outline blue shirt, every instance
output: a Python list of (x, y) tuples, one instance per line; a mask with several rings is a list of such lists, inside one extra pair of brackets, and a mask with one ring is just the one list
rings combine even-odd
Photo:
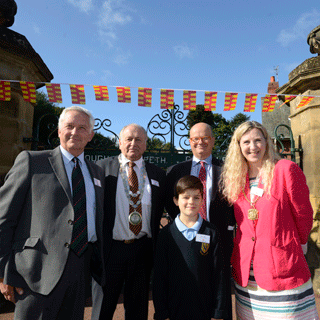
[(206, 174), (206, 197), (207, 221), (210, 221), (209, 217), (209, 213), (210, 203), (212, 192), (213, 173), (212, 166), (212, 155), (209, 156), (209, 157), (203, 160), (200, 160), (193, 156), (191, 169), (191, 173), (190, 174), (194, 176), (199, 177), (200, 169), (201, 169), (201, 165), (200, 161), (204, 161), (205, 162)]
[(178, 229), (183, 235), (186, 239), (190, 241), (194, 239), (199, 231), (203, 221), (202, 217), (199, 215), (198, 219), (194, 225), (192, 227), (188, 228), (180, 219), (180, 213), (174, 220), (176, 225)]
[[(85, 183), (86, 197), (87, 219), (88, 241), (93, 242), (97, 240), (95, 225), (95, 212), (96, 214), (95, 192), (94, 187), (91, 176), (84, 159), (84, 152), (78, 156), (78, 157)], [(75, 165), (75, 163), (71, 160), (75, 157), (67, 151), (60, 145), (60, 149), (61, 151), (64, 164), (69, 182), (72, 195), (72, 171)]]

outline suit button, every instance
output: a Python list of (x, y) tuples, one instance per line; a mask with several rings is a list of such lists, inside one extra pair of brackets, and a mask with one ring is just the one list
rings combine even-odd
[(74, 223), (73, 220), (68, 220), (68, 224), (71, 225), (75, 224)]
[(69, 243), (65, 243), (65, 245), (64, 246), (68, 248), (70, 247), (70, 244)]
[(255, 241), (255, 239), (256, 238), (252, 237), (252, 241)]

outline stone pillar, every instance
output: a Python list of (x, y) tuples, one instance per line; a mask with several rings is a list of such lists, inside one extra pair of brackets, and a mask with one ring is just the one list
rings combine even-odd
[[(290, 102), (290, 114), (291, 126), (296, 146), (303, 149), (302, 159), (297, 158), (297, 163), (302, 163), (304, 172), (310, 192), (310, 198), (314, 213), (314, 224), (309, 238), (307, 258), (308, 264), (312, 275), (314, 291), (318, 297), (320, 294), (320, 98), (315, 98), (304, 107), (296, 108), (303, 97), (298, 96)], [(314, 96), (320, 96), (320, 56), (306, 60), (289, 74), (289, 82), (277, 90), (278, 94), (298, 95), (298, 94)]]
[[(26, 149), (30, 149), (31, 143), (24, 143), (23, 138), (32, 138), (32, 133), (34, 106), (23, 99), (22, 93), (19, 82), (11, 82), (11, 101), (0, 101), (0, 185), (2, 184), (4, 176), (10, 169), (18, 153)], [(37, 88), (44, 86), (43, 82), (49, 82), (53, 77), (51, 73), (40, 57), (34, 50), (28, 41), (24, 36), (6, 28), (0, 28), (0, 79), (6, 80), (25, 81), (30, 81), (35, 82)]]
[[(312, 206), (314, 210), (314, 221), (313, 228), (310, 235), (307, 258), (309, 267), (312, 273), (313, 277), (314, 290), (316, 294), (320, 295), (320, 147), (320, 98), (315, 98), (306, 106), (298, 109), (296, 108), (302, 98), (298, 97), (292, 101), (290, 105), (291, 113), (290, 117), (291, 119), (292, 129), (295, 141), (300, 141), (303, 152), (303, 157), (302, 161), (303, 165), (303, 170), (306, 177), (308, 186), (310, 191), (310, 198)], [(320, 96), (320, 90), (308, 90), (302, 94), (309, 95), (316, 95)]]

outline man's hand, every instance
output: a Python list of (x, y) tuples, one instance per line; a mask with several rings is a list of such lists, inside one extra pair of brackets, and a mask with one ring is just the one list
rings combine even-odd
[(15, 299), (14, 295), (14, 291), (15, 291), (20, 295), (24, 294), (23, 293), (23, 289), (21, 288), (16, 288), (14, 287), (3, 283), (3, 278), (0, 278), (0, 290), (6, 300), (10, 301), (14, 303), (16, 302)]

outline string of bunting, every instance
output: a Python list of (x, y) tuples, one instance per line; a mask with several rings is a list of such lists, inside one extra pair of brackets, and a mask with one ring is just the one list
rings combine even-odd
[[(204, 92), (204, 111), (216, 111), (216, 106), (218, 93), (225, 93), (224, 111), (231, 111), (235, 110), (239, 93), (233, 92), (194, 90), (170, 89), (160, 89), (160, 109), (173, 109), (174, 105), (174, 91), (183, 91), (183, 110), (196, 110), (196, 102), (197, 92)], [(0, 101), (11, 101), (11, 83), (18, 82), (21, 88), (24, 100), (32, 103), (36, 103), (36, 82), (9, 80), (0, 80)], [(69, 84), (70, 89), (72, 104), (86, 104), (85, 90), (84, 86), (93, 86), (96, 101), (109, 101), (109, 92), (107, 86), (76, 84)], [(267, 94), (263, 94), (262, 112), (272, 112), (274, 109), (279, 96), (284, 96), (284, 101), (279, 108), (297, 97), (302, 97), (297, 107), (298, 108), (305, 106), (318, 96), (299, 95)], [(47, 83), (43, 83), (46, 87), (49, 101), (53, 103), (62, 103), (61, 84)], [(152, 88), (148, 88), (138, 87), (138, 106), (145, 107), (151, 107), (152, 103)], [(122, 103), (131, 103), (131, 88), (137, 88), (135, 87), (110, 86), (108, 87), (116, 88), (118, 101)], [(254, 112), (258, 98), (258, 93), (246, 93), (243, 112)]]

